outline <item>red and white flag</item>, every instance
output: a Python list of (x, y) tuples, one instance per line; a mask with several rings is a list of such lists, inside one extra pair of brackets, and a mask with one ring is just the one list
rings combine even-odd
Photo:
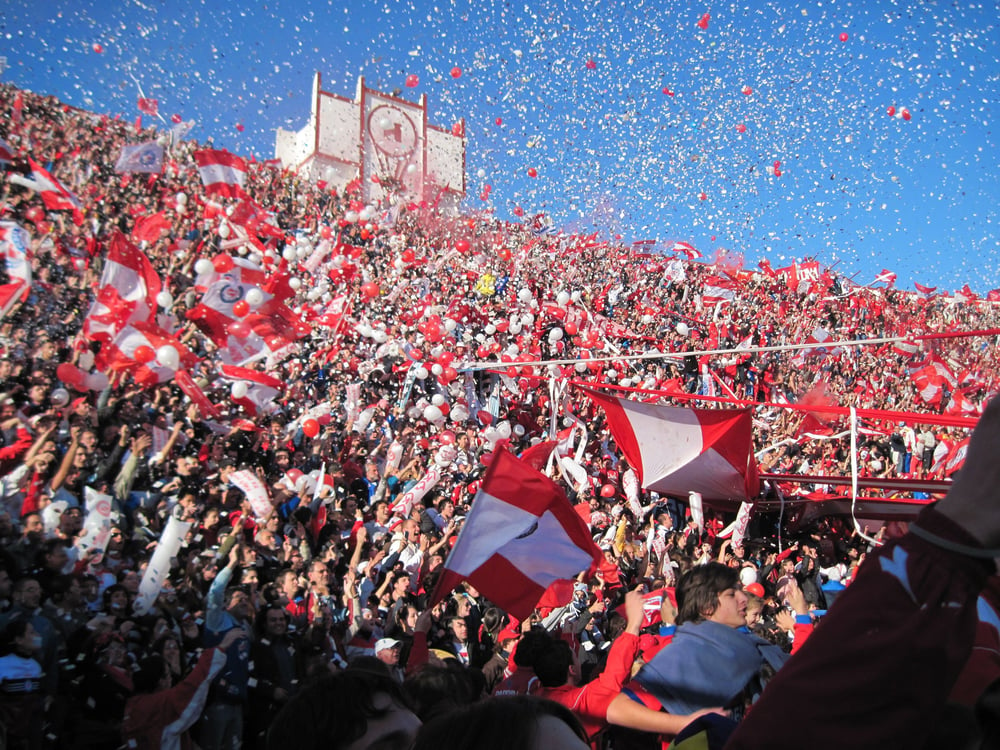
[(11, 176), (10, 181), (31, 188), (40, 195), (46, 207), (50, 210), (68, 210), (73, 212), (75, 221), (82, 222), (82, 203), (79, 198), (39, 164), (29, 157), (28, 162), (32, 172), (27, 179), (18, 175)]
[(670, 249), (671, 252), (683, 254), (688, 260), (698, 259), (704, 256), (690, 244), (682, 241), (674, 242)]
[(0, 286), (0, 320), (4, 317), (17, 302), (26, 300), (31, 289), (32, 275), (30, 257), (30, 236), (27, 231), (17, 223), (5, 221), (0, 223), (0, 252), (3, 258), (9, 282)]
[(4, 140), (0, 138), (0, 164), (5, 164), (13, 161), (17, 152), (11, 145)]
[(929, 287), (915, 282), (914, 286), (917, 291), (922, 295), (929, 298), (934, 295), (937, 290), (937, 287)]
[(948, 365), (934, 354), (930, 354), (926, 359), (909, 368), (911, 378), (921, 397), (927, 405), (939, 406), (943, 399), (943, 391), (946, 385), (950, 390), (956, 389), (958, 385), (957, 378)]
[(255, 416), (259, 413), (267, 413), (275, 409), (274, 400), (282, 391), (284, 387), (283, 382), (264, 373), (252, 369), (230, 365), (223, 365), (220, 370), (224, 378), (234, 383), (239, 382), (245, 383), (247, 387), (246, 395), (238, 398), (234, 396), (233, 401), (243, 407), (250, 416)]
[(971, 289), (967, 283), (962, 288), (954, 293), (955, 300), (960, 302), (967, 303), (977, 301), (979, 298)]
[(241, 158), (222, 150), (203, 150), (192, 153), (207, 193), (231, 197), (241, 197), (248, 170), (246, 162)]
[(463, 580), (468, 580), (490, 600), (519, 619), (529, 616), (546, 589), (556, 580), (569, 579), (600, 564), (602, 554), (590, 536), (587, 527), (559, 487), (548, 478), (518, 460), (506, 450), (496, 450), (466, 522), (445, 564), (431, 603), (437, 602)]
[(873, 283), (885, 283), (888, 288), (892, 288), (897, 280), (897, 274), (894, 273), (886, 269), (882, 269), (876, 276)]
[(732, 302), (735, 298), (735, 286), (734, 282), (727, 278), (719, 276), (710, 276), (705, 279), (702, 294), (702, 300), (705, 307), (713, 307), (724, 302)]
[[(190, 370), (198, 362), (198, 358), (177, 339), (152, 322), (136, 321), (124, 327), (112, 340), (103, 342), (95, 360), (98, 369), (104, 372), (124, 371), (130, 373), (138, 385), (147, 386), (170, 381), (180, 369)], [(173, 347), (177, 356), (176, 364), (162, 358), (162, 352), (168, 347)]]
[(137, 107), (140, 112), (153, 116), (158, 115), (158, 100), (153, 98), (148, 98), (140, 96), (137, 101)]
[(160, 278), (146, 256), (117, 231), (112, 237), (96, 297), (83, 324), (83, 335), (90, 340), (110, 340), (130, 322), (146, 321), (154, 314), (157, 306), (156, 297), (162, 288)]
[(699, 409), (648, 404), (588, 390), (587, 394), (604, 410), (615, 441), (637, 473), (643, 488), (669, 495), (684, 497), (693, 491), (701, 494), (705, 501), (745, 501), (756, 496), (759, 489), (758, 472), (752, 449), (752, 419), (750, 410)]

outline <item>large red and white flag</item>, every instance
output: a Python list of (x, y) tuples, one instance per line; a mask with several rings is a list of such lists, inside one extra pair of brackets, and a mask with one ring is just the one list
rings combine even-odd
[(946, 386), (951, 390), (955, 390), (958, 386), (958, 381), (956, 376), (945, 362), (932, 353), (924, 360), (909, 368), (912, 381), (923, 401), (932, 406), (940, 406), (943, 400), (943, 391)]
[(32, 275), (30, 257), (30, 236), (25, 228), (14, 222), (5, 221), (0, 223), (0, 248), (9, 282), (0, 286), (0, 320), (4, 317), (17, 302), (26, 300), (31, 289)]
[(727, 278), (720, 276), (710, 276), (705, 279), (703, 288), (702, 297), (703, 303), (705, 307), (713, 307), (721, 303), (734, 301), (735, 295), (735, 286), (734, 282)]
[(248, 170), (246, 162), (241, 158), (222, 150), (203, 150), (192, 153), (207, 193), (231, 197), (239, 197), (243, 195), (243, 190)]
[(83, 325), (83, 335), (90, 340), (111, 340), (129, 323), (146, 321), (156, 312), (156, 298), (161, 289), (161, 281), (151, 263), (142, 251), (127, 241), (120, 232), (116, 232), (111, 239), (97, 294)]
[(674, 242), (669, 249), (672, 252), (683, 254), (689, 261), (703, 257), (701, 253), (694, 248), (691, 244), (683, 241)]
[(914, 285), (917, 291), (922, 295), (929, 298), (935, 294), (937, 290), (937, 287), (929, 287), (915, 282)]
[(616, 443), (638, 474), (642, 488), (677, 497), (687, 497), (691, 491), (700, 493), (705, 501), (746, 501), (756, 496), (759, 490), (758, 471), (752, 448), (752, 419), (750, 410), (700, 409), (650, 404), (608, 395), (587, 389), (587, 393), (605, 412), (609, 426)]
[(544, 592), (555, 580), (568, 579), (599, 564), (602, 557), (585, 524), (559, 487), (548, 478), (517, 459), (506, 450), (496, 450), (466, 522), (445, 564), (431, 603), (438, 601), (463, 580), (468, 580), (489, 599), (520, 620), (530, 615)]

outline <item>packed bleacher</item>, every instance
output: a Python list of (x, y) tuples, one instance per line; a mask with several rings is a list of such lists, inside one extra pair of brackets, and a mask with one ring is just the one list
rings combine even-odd
[[(207, 188), (198, 160), (210, 147), (2, 84), (0, 220), (7, 278), (0, 278), (0, 636), (0, 716), (8, 748), (276, 747), (293, 739), (344, 748), (366, 732), (360, 694), (387, 695), (425, 723), (427, 748), (443, 722), (539, 720), (537, 706), (483, 709), (481, 696), (538, 693), (574, 709), (586, 745), (622, 748), (668, 744), (690, 720), (714, 711), (737, 723), (788, 657), (798, 651), (877, 546), (899, 530), (878, 521), (802, 509), (849, 492), (823, 477), (911, 481), (916, 493), (876, 481), (861, 494), (882, 501), (926, 499), (962, 466), (971, 427), (996, 389), (998, 306), (968, 289), (902, 291), (888, 278), (864, 286), (806, 259), (787, 268), (747, 267), (736, 253), (705, 257), (684, 241), (651, 248), (553, 231), (541, 215), (514, 224), (483, 213), (444, 214), (428, 199), (364, 205), (357, 182), (340, 191), (251, 158), (238, 192)], [(590, 570), (557, 582), (518, 616), (467, 580), (433, 600), (448, 559), (498, 453), (537, 458), (536, 464), (565, 495), (599, 552)], [(692, 514), (689, 497), (643, 490), (635, 467), (587, 388), (649, 404), (751, 409), (753, 462), (767, 481), (746, 504), (779, 498), (797, 513), (758, 512), (734, 540), (732, 525), (741, 503), (711, 503)], [(740, 683), (713, 682), (710, 703), (689, 700), (662, 675), (703, 666), (684, 644), (712, 617), (692, 602), (701, 590), (736, 593), (728, 628), (756, 644)], [(152, 142), (164, 148), (161, 172), (116, 170), (123, 147)], [(330, 700), (321, 733), (317, 694)]]

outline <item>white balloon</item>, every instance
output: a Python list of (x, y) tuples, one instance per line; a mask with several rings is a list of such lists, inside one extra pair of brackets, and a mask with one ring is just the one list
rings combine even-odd
[(496, 326), (491, 323), (485, 326), (484, 328), (485, 334), (491, 336), (497, 331)]
[(289, 245), (283, 249), (282, 254), (282, 258), (286, 261), (290, 262), (294, 261), (297, 257), (297, 251), (293, 246)]
[(652, 316), (648, 314), (643, 314), (640, 319), (642, 324), (647, 325), (652, 322), (653, 318)]
[(89, 390), (98, 391), (104, 390), (109, 384), (109, 378), (104, 372), (95, 372), (87, 375), (85, 379), (85, 384)]
[(577, 362), (574, 366), (575, 370), (579, 373), (583, 373), (587, 371), (588, 367), (586, 363), (582, 362)]
[(242, 256), (246, 256), (248, 252), (248, 250), (246, 246), (245, 245), (241, 245), (235, 249), (238, 255)]
[(533, 299), (532, 294), (530, 290), (526, 288), (521, 288), (518, 292), (517, 296), (519, 301), (523, 303), (527, 303)]
[(417, 366), (414, 371), (414, 375), (416, 379), (421, 380), (425, 380), (428, 376), (428, 371), (425, 367), (421, 366)]
[(513, 427), (513, 431), (515, 435), (519, 437), (523, 437), (525, 433), (525, 429), (523, 425), (519, 424), (515, 424)]
[(69, 394), (67, 390), (57, 386), (50, 394), (50, 402), (57, 407), (62, 407), (69, 403)]
[(469, 410), (462, 404), (456, 404), (450, 411), (450, 417), (455, 422), (464, 422), (469, 416)]
[(511, 433), (511, 426), (508, 421), (504, 420), (497, 424), (497, 431), (502, 439), (506, 439), (510, 437)]
[(423, 417), (430, 422), (437, 422), (443, 418), (443, 413), (436, 405), (428, 405), (423, 411)]
[(676, 331), (679, 335), (683, 336), (687, 336), (689, 333), (689, 328), (687, 324), (683, 322), (679, 322), (676, 326)]
[(262, 255), (258, 252), (251, 252), (248, 257), (248, 260), (252, 263), (256, 265), (260, 264), (262, 260)]
[(564, 334), (563, 330), (557, 327), (550, 330), (548, 337), (551, 342), (558, 341), (562, 339)]
[(348, 211), (344, 217), (346, 221), (350, 223), (354, 223), (358, 221), (359, 216), (357, 212), (353, 211)]
[(173, 299), (169, 291), (165, 290), (161, 290), (156, 296), (156, 301), (159, 306), (165, 309), (170, 307), (173, 303)]
[(556, 301), (559, 306), (564, 307), (569, 303), (570, 299), (570, 294), (565, 291), (560, 291), (557, 296)]
[(214, 270), (214, 266), (210, 260), (203, 258), (196, 261), (194, 268), (195, 272), (200, 275), (206, 275), (212, 273)]
[(485, 169), (480, 168), (477, 172), (477, 177), (482, 178), (486, 177), (486, 173)]
[(246, 397), (248, 392), (249, 386), (245, 381), (236, 381), (231, 388), (231, 394), (234, 399), (241, 399)]
[(439, 393), (433, 396), (431, 400), (431, 404), (439, 407), (445, 403), (446, 401), (445, 397)]
[(581, 295), (580, 291), (573, 291), (571, 294), (571, 299), (574, 303), (579, 302), (580, 298), (581, 300)]
[(431, 368), (431, 373), (436, 376), (440, 376), (442, 374), (443, 370), (442, 366), (438, 363), (434, 363)]
[(293, 277), (288, 280), (289, 287), (293, 290), (297, 290), (300, 289), (302, 285), (302, 280), (296, 277)]
[(175, 194), (175, 200), (178, 205), (182, 206), (187, 204), (188, 200), (188, 196), (182, 191)]
[(409, 408), (407, 412), (408, 417), (412, 419), (416, 419), (423, 415), (423, 411), (419, 406), (414, 406)]
[(522, 326), (520, 322), (510, 323), (508, 330), (509, 334), (515, 335), (519, 334), (522, 330)]
[(221, 238), (225, 239), (229, 237), (231, 232), (230, 227), (228, 223), (223, 223), (219, 225), (218, 233)]
[(530, 326), (534, 323), (535, 317), (532, 313), (528, 312), (529, 313), (524, 313), (521, 317), (521, 322), (523, 326)]
[(159, 364), (168, 369), (177, 369), (180, 363), (180, 358), (179, 353), (176, 348), (171, 345), (167, 344), (159, 347), (156, 351), (156, 359)]
[(381, 330), (377, 330), (372, 334), (372, 338), (378, 343), (385, 343), (388, 339), (386, 332)]
[(245, 299), (248, 304), (254, 307), (258, 306), (264, 302), (264, 294), (258, 287), (252, 287), (246, 292)]
[(296, 253), (296, 257), (300, 260), (304, 260), (312, 254), (313, 250), (312, 246), (308, 244), (305, 244), (298, 247)]
[(444, 321), (444, 326), (447, 332), (451, 333), (457, 326), (457, 322), (454, 320), (447, 317)]
[(88, 370), (94, 365), (94, 354), (89, 349), (84, 351), (78, 356), (77, 364), (80, 369)]

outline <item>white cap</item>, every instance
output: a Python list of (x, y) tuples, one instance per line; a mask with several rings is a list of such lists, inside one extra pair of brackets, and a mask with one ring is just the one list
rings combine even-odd
[(393, 648), (401, 644), (399, 641), (391, 638), (382, 638), (376, 642), (374, 649), (375, 654), (378, 655), (381, 651)]

